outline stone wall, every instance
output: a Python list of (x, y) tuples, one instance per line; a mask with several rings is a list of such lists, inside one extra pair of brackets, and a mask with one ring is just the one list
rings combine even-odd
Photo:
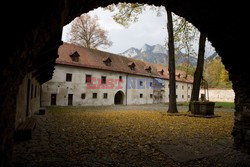
[[(23, 79), (18, 91), (16, 103), (16, 116), (15, 127), (17, 127), (20, 123), (24, 122), (26, 118), (31, 116), (35, 114), (34, 113), (38, 111), (40, 107), (40, 85), (35, 78), (33, 78), (31, 73), (29, 73)], [(28, 101), (27, 94), (29, 88), (29, 104), (27, 107), (27, 99)], [(30, 82), (30, 86), (28, 89), (28, 79)]]
[[(209, 101), (224, 102), (234, 102), (235, 94), (233, 90), (231, 89), (209, 89), (208, 91)], [(205, 92), (204, 91), (204, 90), (201, 89), (200, 92), (200, 94)]]
[[(81, 14), (98, 7), (120, 2), (119, 0), (102, 1), (92, 0), (94, 1), (84, 0), (63, 0), (44, 1), (39, 0), (35, 1), (5, 1), (4, 7), (11, 10), (11, 14), (15, 16), (15, 21), (9, 17), (7, 13), (2, 10), (2, 21), (8, 25), (3, 27), (3, 32), (9, 35), (3, 36), (4, 46), (4, 55), (1, 60), (0, 72), (0, 166), (11, 166), (12, 141), (12, 137), (15, 125), (16, 107), (16, 97), (18, 92), (18, 88), (24, 76), (28, 73), (30, 68), (37, 58), (45, 57), (46, 53), (55, 47), (58, 48), (60, 44), (62, 27)], [(219, 1), (175, 0), (161, 0), (157, 1), (147, 0), (138, 0), (137, 2), (164, 6), (169, 10), (185, 18), (194, 25), (207, 36), (218, 53), (222, 57), (222, 61), (229, 73), (230, 79), (233, 84), (233, 89), (235, 93), (236, 115), (234, 133), (236, 147), (250, 150), (249, 137), (249, 129), (250, 125), (246, 123), (250, 121), (249, 113), (245, 106), (249, 106), (250, 100), (250, 85), (249, 66), (250, 62), (246, 50), (241, 48), (247, 48), (246, 43), (239, 42), (245, 40), (245, 34), (248, 30), (247, 22), (248, 12), (245, 8), (247, 6), (247, 1), (241, 2), (229, 3), (224, 1), (218, 2)], [(42, 64), (42, 61), (38, 61), (36, 67)], [(123, 2), (135, 2), (131, 0), (126, 0)]]

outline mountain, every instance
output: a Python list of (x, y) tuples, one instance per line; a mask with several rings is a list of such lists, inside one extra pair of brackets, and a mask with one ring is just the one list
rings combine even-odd
[[(132, 47), (122, 53), (121, 54), (121, 55), (145, 61), (158, 64), (164, 64), (166, 65), (168, 61), (168, 51), (166, 48), (159, 44), (153, 45), (144, 44), (142, 48), (140, 49), (139, 49)], [(177, 64), (181, 64), (189, 62), (188, 61), (188, 57), (183, 54), (184, 53), (180, 53), (176, 55), (176, 60)], [(197, 59), (197, 58), (190, 56), (189, 59), (190, 64), (194, 66), (196, 65)]]
[(139, 49), (132, 47), (122, 53), (120, 54), (127, 57), (131, 57), (131, 58), (137, 55), (139, 55), (137, 54), (141, 51)]
[(219, 58), (219, 57), (218, 53), (214, 52), (214, 53), (206, 58), (205, 61), (211, 61), (215, 59)]

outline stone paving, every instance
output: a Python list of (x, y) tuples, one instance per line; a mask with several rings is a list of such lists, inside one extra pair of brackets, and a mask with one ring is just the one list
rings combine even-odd
[[(53, 167), (108, 166), (146, 166), (160, 166), (238, 166), (248, 166), (250, 163), (250, 156), (233, 149), (233, 141), (230, 133), (233, 126), (233, 112), (228, 109), (224, 111), (215, 111), (222, 117), (209, 119), (203, 118), (193, 118), (182, 116), (168, 116), (161, 113), (166, 111), (166, 105), (140, 105), (136, 106), (118, 106), (92, 107), (50, 108), (46, 115), (36, 115), (37, 122), (37, 126), (33, 133), (33, 139), (28, 141), (15, 143), (14, 156), (14, 164), (18, 167)], [(225, 129), (214, 132), (209, 128), (210, 122), (212, 126)], [(179, 111), (184, 111), (186, 107), (179, 107)], [(212, 125), (218, 123), (218, 126)]]

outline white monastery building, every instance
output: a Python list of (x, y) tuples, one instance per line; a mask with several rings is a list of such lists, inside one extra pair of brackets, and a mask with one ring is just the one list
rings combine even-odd
[[(98, 105), (105, 105), (122, 104), (126, 105), (135, 104), (142, 104), (165, 103), (169, 101), (169, 81), (168, 68), (162, 65), (150, 63), (130, 58), (105, 52), (65, 43), (58, 48), (59, 57), (57, 58), (53, 78), (42, 85), (42, 93), (41, 102), (42, 106), (48, 106), (53, 105), (64, 106), (71, 105), (75, 106)], [(191, 96), (192, 82), (193, 78), (180, 71), (176, 71), (176, 97), (178, 102), (189, 101)]]

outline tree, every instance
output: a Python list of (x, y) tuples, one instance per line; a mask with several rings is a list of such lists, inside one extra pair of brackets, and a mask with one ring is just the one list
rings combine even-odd
[(169, 58), (169, 107), (167, 112), (171, 113), (175, 113), (179, 111), (177, 110), (176, 97), (176, 91), (175, 66), (175, 53), (174, 40), (173, 29), (172, 12), (167, 10), (167, 15), (168, 21), (167, 25), (168, 35), (168, 40)]
[(70, 39), (69, 38), (69, 42), (74, 44), (77, 45), (83, 46), (83, 47), (96, 49), (99, 47), (110, 47), (112, 44), (113, 43), (107, 39), (108, 32), (101, 28), (98, 22), (98, 18), (97, 16), (91, 17), (91, 16), (87, 14), (84, 14), (79, 17), (75, 18), (72, 22), (72, 24), (70, 32), (67, 34)]
[(228, 73), (225, 69), (224, 65), (222, 63), (220, 58), (216, 58), (206, 63), (204, 73), (204, 77), (207, 81), (210, 88), (232, 88), (232, 84), (230, 80), (229, 81)]
[[(176, 81), (175, 76), (175, 54), (173, 24), (172, 16), (172, 12), (168, 11), (167, 10), (168, 25), (167, 23), (168, 34), (168, 38), (169, 58), (169, 105), (168, 112), (170, 113), (174, 113), (178, 112), (177, 108), (176, 97)], [(118, 23), (125, 26), (128, 26), (131, 21), (136, 22), (138, 19), (138, 14), (142, 13), (142, 12), (145, 8), (145, 6), (141, 4), (131, 4), (121, 3), (117, 5), (119, 12), (113, 16), (113, 19)], [(157, 10), (157, 15), (161, 15), (162, 8), (158, 8), (152, 7), (153, 10)], [(112, 5), (107, 8), (111, 11), (114, 11), (114, 5)]]
[[(186, 20), (186, 19), (176, 15), (173, 15), (174, 34), (175, 45), (175, 49), (177, 54), (181, 54), (186, 57), (187, 63), (186, 61), (186, 66), (185, 70), (187, 75), (190, 74), (190, 71), (188, 70), (192, 69), (189, 59), (190, 59), (190, 56), (195, 56), (197, 55), (193, 47), (193, 42), (196, 38), (197, 31), (198, 31), (192, 24), (187, 21)], [(184, 55), (181, 53), (185, 53)]]
[(205, 51), (206, 37), (205, 35), (201, 33), (200, 35), (199, 44), (198, 59), (196, 69), (194, 75), (193, 87), (191, 95), (191, 97), (189, 105), (189, 112), (191, 109), (191, 102), (194, 101), (198, 101), (199, 98), (200, 86), (203, 74), (204, 60)]

